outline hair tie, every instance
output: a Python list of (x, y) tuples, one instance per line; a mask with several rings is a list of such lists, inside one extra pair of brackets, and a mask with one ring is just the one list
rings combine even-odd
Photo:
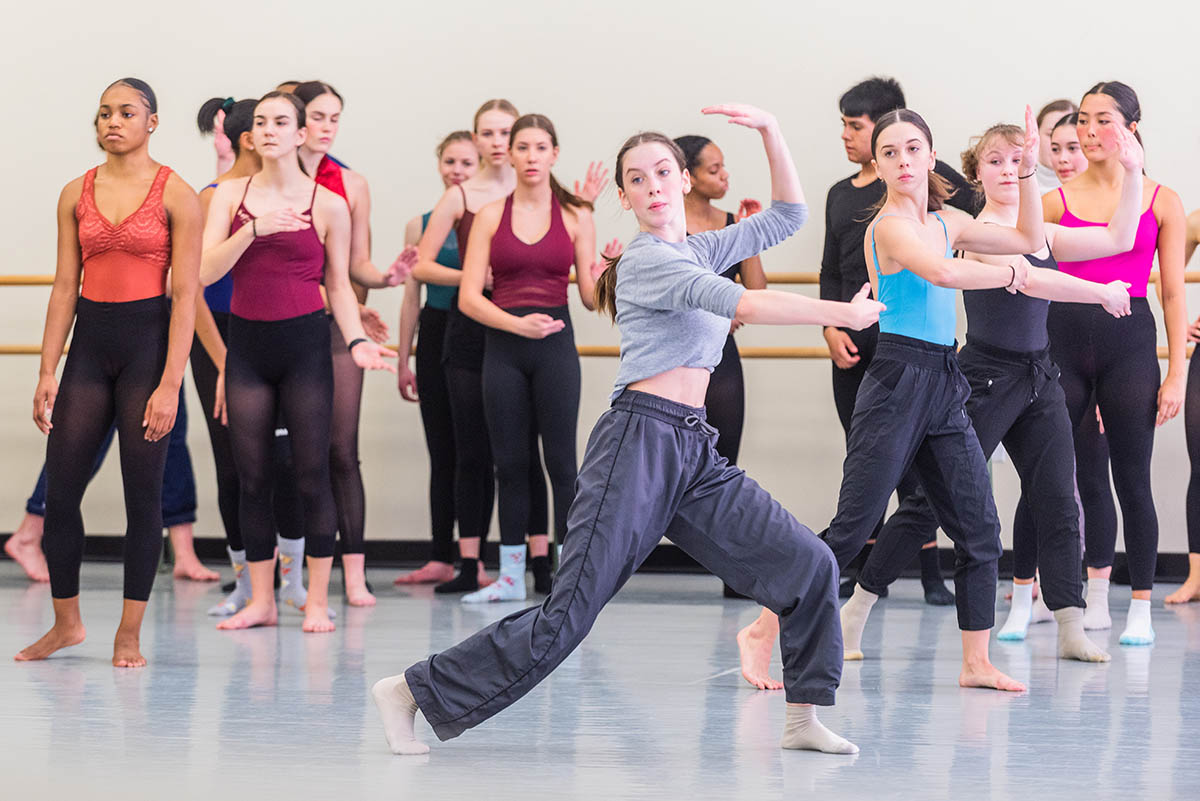
[(231, 110), (235, 103), (234, 97), (229, 97), (224, 100), (221, 107), (227, 114)]

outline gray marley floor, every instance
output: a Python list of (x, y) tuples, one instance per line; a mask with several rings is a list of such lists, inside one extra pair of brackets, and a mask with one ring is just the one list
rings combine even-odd
[[(838, 706), (822, 718), (862, 747), (857, 758), (786, 752), (777, 747), (784, 711), (783, 693), (756, 693), (740, 679), (733, 634), (756, 614), (752, 603), (722, 600), (720, 582), (710, 577), (638, 575), (604, 613), (585, 644), (547, 681), (509, 711), (419, 759), (390, 756), (367, 692), (372, 681), (448, 645), (515, 607), (470, 608), (422, 589), (392, 589), (393, 570), (372, 572), (381, 600), (375, 609), (340, 608), (335, 635), (303, 635), (298, 614), (284, 615), (277, 629), (219, 633), (204, 613), (220, 590), (159, 577), (142, 637), (148, 668), (122, 671), (110, 667), (111, 636), (119, 616), (121, 575), (117, 565), (87, 564), (82, 595), (89, 641), (40, 665), (0, 661), (0, 769), (4, 799), (302, 799), (711, 798), (1032, 799), (1200, 799), (1200, 606), (1167, 611), (1160, 600), (1171, 588), (1155, 590), (1154, 620), (1159, 642), (1150, 649), (1116, 645), (1128, 600), (1124, 587), (1113, 590), (1116, 631), (1105, 634), (1115, 659), (1103, 667), (1056, 661), (1053, 624), (1034, 626), (1026, 644), (992, 643), (993, 660), (1032, 688), (1017, 697), (957, 688), (959, 645), (953, 609), (925, 607), (916, 581), (902, 581), (877, 608), (864, 639), (868, 661), (846, 666)], [(0, 562), (0, 642), (10, 655), (42, 634), (52, 618), (48, 587), (28, 585), (12, 562)]]

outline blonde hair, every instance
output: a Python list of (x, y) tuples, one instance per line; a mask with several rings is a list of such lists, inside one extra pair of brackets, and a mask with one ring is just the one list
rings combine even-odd
[(970, 139), (968, 148), (961, 153), (962, 166), (963, 174), (978, 196), (983, 197), (983, 187), (978, 175), (981, 157), (988, 147), (998, 138), (1004, 139), (1008, 144), (1019, 147), (1023, 146), (1024, 142), (1025, 131), (1021, 127), (1010, 124), (997, 124), (992, 126), (981, 135)]

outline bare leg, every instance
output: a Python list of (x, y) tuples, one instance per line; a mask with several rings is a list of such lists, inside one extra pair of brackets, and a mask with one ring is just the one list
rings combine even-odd
[(1012, 692), (1024, 692), (1026, 687), (995, 668), (990, 662), (988, 651), (988, 645), (991, 632), (989, 628), (981, 631), (962, 631), (963, 663), (959, 681), (961, 687), (987, 688)]
[(1164, 599), (1166, 604), (1184, 604), (1200, 600), (1200, 553), (1189, 553), (1188, 557), (1189, 565), (1189, 571), (1187, 579), (1181, 588)]
[(306, 559), (309, 572), (309, 583), (307, 601), (304, 608), (305, 619), (302, 625), (303, 631), (313, 633), (333, 632), (336, 628), (330, 619), (328, 609), (328, 587), (332, 564), (332, 557), (315, 558), (310, 556)]
[(546, 534), (529, 535), (529, 548), (531, 557), (549, 556), (549, 536)]
[(140, 630), (148, 602), (125, 599), (123, 603), (123, 614), (114, 641), (114, 651), (112, 663), (114, 667), (134, 668), (143, 667), (148, 663), (140, 651)]
[(204, 567), (196, 555), (194, 548), (194, 535), (192, 523), (184, 523), (169, 527), (168, 532), (175, 559), (175, 564), (173, 574), (175, 578), (196, 581), (216, 581), (220, 579), (219, 573)]
[(342, 554), (343, 574), (348, 602), (353, 606), (374, 606), (377, 598), (366, 588), (365, 569), (365, 554)]
[(49, 576), (46, 562), (41, 546), (44, 518), (38, 515), (26, 513), (21, 523), (5, 543), (4, 549), (6, 554), (20, 565), (30, 580), (40, 582), (49, 582)]
[(262, 626), (273, 626), (277, 624), (278, 615), (274, 592), (274, 571), (275, 559), (247, 563), (251, 585), (251, 600), (241, 611), (229, 618), (218, 623), (217, 628), (223, 630), (234, 630)]
[(79, 606), (79, 596), (66, 599), (52, 599), (56, 621), (49, 632), (36, 642), (24, 649), (15, 656), (16, 661), (35, 661), (45, 659), (60, 649), (82, 643), (86, 635), (86, 631), (82, 623)]
[(777, 690), (783, 688), (783, 683), (769, 676), (770, 661), (775, 643), (779, 635), (779, 624), (778, 617), (768, 609), (763, 608), (758, 618), (752, 623), (738, 632), (737, 638), (743, 678), (759, 690)]
[(396, 578), (393, 584), (400, 585), (417, 584), (440, 583), (451, 580), (454, 575), (453, 565), (449, 563), (436, 561), (429, 561), (417, 569)]

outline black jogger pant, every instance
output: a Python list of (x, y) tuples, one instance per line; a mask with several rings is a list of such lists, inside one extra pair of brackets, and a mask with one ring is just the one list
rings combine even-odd
[(909, 468), (913, 466), (938, 519), (954, 544), (956, 556), (955, 585), (960, 629), (967, 630), (991, 629), (993, 622), (998, 559), (1001, 553), (998, 522), (984, 455), (964, 407), (971, 390), (957, 363), (955, 348), (892, 334), (881, 334), (876, 354), (859, 391), (852, 422), (837, 512), (824, 536), (843, 568), (862, 548), (886, 508), (889, 497)]
[(447, 316), (447, 311), (426, 305), (420, 311), (415, 360), (415, 368), (421, 417), (430, 461), (429, 497), (432, 547), (431, 560), (453, 564), (456, 560), (454, 537), (455, 507), (454, 491), (455, 471), (455, 443), (449, 391), (443, 364), (443, 354)]
[(127, 526), (124, 542), (124, 599), (147, 602), (151, 591), (161, 551), (163, 523), (161, 503), (164, 470), (169, 437), (148, 443), (142, 423), (148, 401), (161, 381), (167, 353), (170, 310), (166, 297), (158, 297), (128, 302), (101, 303), (78, 298), (72, 340), (54, 407), (46, 454), (47, 496), (43, 543), (54, 599), (77, 597), (85, 534), (80, 506), (98, 454), (114, 422), (118, 433)]
[(703, 420), (705, 411), (627, 389), (601, 417), (590, 436), (569, 521), (570, 531), (552, 592), (543, 604), (505, 617), (452, 648), (410, 667), (405, 675), (419, 707), (441, 740), (453, 738), (516, 702), (555, 669), (585, 637), (599, 613), (665, 535), (740, 593), (746, 594), (780, 615), (780, 638), (788, 702), (832, 705), (842, 669), (842, 643), (837, 604), (836, 567), (830, 550), (740, 469), (730, 465), (715, 452), (716, 431)]
[[(1021, 479), (1022, 494), (1033, 517), (1041, 563), (1044, 598), (1050, 610), (1083, 606), (1077, 508), (1074, 496), (1074, 457), (1071, 427), (1057, 369), (1050, 360), (1048, 351), (1021, 354), (969, 340), (957, 358), (971, 388), (966, 408), (986, 459), (1003, 442)], [(886, 524), (858, 580), (865, 589), (878, 594), (892, 582), (937, 529), (937, 518), (921, 489), (902, 499), (900, 507)]]

